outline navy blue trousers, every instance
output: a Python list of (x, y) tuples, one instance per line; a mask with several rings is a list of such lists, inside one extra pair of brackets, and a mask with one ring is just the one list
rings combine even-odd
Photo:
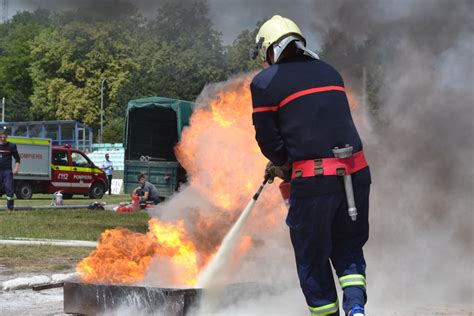
[(12, 170), (8, 169), (9, 170), (1, 170), (0, 173), (0, 183), (2, 186), (2, 188), (6, 195), (7, 201), (7, 208), (11, 210), (14, 208), (14, 198), (13, 193), (14, 195), (13, 182), (13, 175)]
[(348, 214), (348, 207), (345, 192), (339, 192), (323, 195), (307, 197), (290, 198), (290, 207), (286, 221), (290, 229), (290, 235), (295, 254), (297, 270), (301, 287), (312, 315), (339, 315), (337, 294), (331, 266), (331, 262), (335, 270), (344, 293), (343, 302), (343, 308), (346, 313), (356, 304), (364, 305), (367, 299), (365, 281), (366, 264), (362, 248), (368, 239), (369, 233), (368, 214), (370, 185), (354, 187), (354, 194), (356, 206), (358, 212), (357, 221), (352, 221)]

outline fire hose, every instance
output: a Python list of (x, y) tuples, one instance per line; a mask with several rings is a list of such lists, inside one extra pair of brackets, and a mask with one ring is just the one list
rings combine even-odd
[[(218, 251), (212, 260), (206, 268), (200, 275), (197, 283), (198, 287), (206, 288), (210, 286), (212, 280), (222, 269), (227, 263), (230, 257), (231, 252), (237, 243), (239, 234), (264, 187), (271, 177), (269, 174), (266, 174), (263, 182), (245, 208), (237, 221), (225, 237)], [(348, 207), (348, 213), (353, 222), (357, 220), (357, 210), (355, 206), (351, 175), (346, 173), (345, 168), (337, 168), (337, 175), (343, 177), (345, 188)], [(352, 157), (353, 146), (347, 145), (343, 148), (334, 147), (333, 152), (336, 158), (347, 158)], [(283, 181), (279, 187), (286, 204), (288, 200), (290, 191), (290, 185), (289, 181)]]
[(218, 251), (206, 268), (200, 275), (198, 281), (197, 286), (203, 288), (207, 288), (212, 285), (212, 281), (227, 264), (230, 258), (231, 253), (238, 241), (239, 234), (247, 220), (248, 217), (265, 185), (270, 179), (270, 175), (265, 175), (263, 182), (257, 191), (247, 205), (234, 225), (224, 238)]

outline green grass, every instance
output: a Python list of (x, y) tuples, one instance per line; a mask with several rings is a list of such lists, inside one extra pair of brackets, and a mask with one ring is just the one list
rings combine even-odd
[(52, 246), (4, 246), (0, 245), (0, 262), (5, 268), (1, 270), (0, 274), (5, 275), (12, 275), (16, 273), (23, 272), (57, 273), (73, 271), (78, 263), (84, 258), (88, 256), (93, 249), (89, 248), (70, 247), (68, 248)]
[(97, 241), (102, 231), (109, 228), (119, 227), (124, 227), (137, 232), (145, 232), (149, 229), (147, 223), (149, 218), (148, 214), (144, 211), (129, 213), (116, 213), (112, 211), (95, 211), (84, 209), (64, 209), (62, 210), (44, 210), (28, 211), (0, 212), (0, 239), (5, 239), (17, 237), (57, 239), (86, 240), (93, 241)]
[[(148, 214), (144, 211), (129, 213), (116, 213), (112, 211), (95, 211), (84, 209), (70, 209), (56, 210), (17, 211), (10, 212), (0, 211), (0, 239), (9, 239), (18, 237), (29, 238), (63, 239), (97, 241), (104, 230), (109, 228), (124, 227), (136, 232), (144, 233), (148, 231)], [(74, 270), (75, 266), (93, 250), (92, 248), (85, 248), (50, 246), (0, 246), (0, 265), (7, 267), (0, 270), (0, 274), (7, 275), (23, 272), (40, 272), (44, 273), (51, 272), (70, 272)], [(106, 200), (110, 202), (115, 199), (122, 201), (123, 197), (113, 197)], [(87, 203), (92, 200), (82, 199)], [(34, 201), (39, 204), (42, 199)]]
[[(117, 227), (124, 227), (136, 232), (144, 233), (148, 231), (148, 214), (144, 211), (129, 213), (116, 213), (112, 211), (95, 211), (84, 209), (58, 209), (17, 211), (9, 212), (5, 211), (6, 202), (4, 196), (0, 201), (0, 239), (23, 238), (37, 238), (97, 241), (104, 230)], [(82, 259), (88, 256), (94, 249), (88, 248), (49, 246), (16, 246), (10, 245), (6, 246), (0, 245), (0, 268), (0, 275), (13, 278), (15, 273), (23, 272), (36, 273), (48, 273), (71, 272)], [(72, 199), (64, 200), (64, 205), (88, 205), (96, 201), (104, 201), (110, 206), (131, 200), (129, 195), (105, 195), (99, 200), (93, 200), (81, 195), (74, 195)], [(50, 206), (53, 198), (52, 194), (34, 194), (31, 200), (15, 200), (15, 207), (30, 206)]]
[[(72, 199), (63, 200), (65, 205), (88, 205), (96, 201), (103, 201), (109, 204), (117, 204), (121, 202), (131, 201), (130, 195), (111, 195), (105, 194), (102, 199), (93, 200), (88, 197), (81, 195), (74, 195)], [(15, 207), (28, 206), (50, 206), (54, 195), (50, 194), (34, 194), (31, 200), (23, 200), (15, 199)], [(3, 209), (6, 207), (6, 201), (4, 195), (0, 201), (0, 208)]]

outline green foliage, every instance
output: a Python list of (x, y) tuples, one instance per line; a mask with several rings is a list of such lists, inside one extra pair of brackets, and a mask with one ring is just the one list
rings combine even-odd
[(366, 73), (366, 90), (369, 109), (371, 114), (380, 119), (377, 115), (379, 114), (381, 106), (379, 92), (384, 70), (382, 64), (381, 56), (374, 52), (373, 48), (381, 45), (376, 42), (387, 40), (379, 37), (378, 33), (368, 33), (365, 40), (361, 42), (356, 42), (348, 34), (341, 31), (329, 30), (324, 39), (324, 43), (322, 50), (321, 58), (333, 65), (342, 72), (344, 76), (347, 76), (362, 81), (364, 69)]
[(103, 142), (106, 143), (121, 143), (123, 142), (122, 135), (123, 137), (124, 123), (124, 118), (122, 117), (117, 117), (107, 120), (103, 130)]
[[(253, 30), (243, 30), (230, 46), (223, 46), (220, 33), (215, 30), (209, 17), (207, 0), (160, 0), (160, 5), (154, 17), (148, 21), (138, 15), (137, 10), (130, 2), (112, 0), (88, 1), (78, 9), (50, 15), (49, 11), (19, 12), (8, 23), (0, 24), (0, 97), (6, 96), (6, 119), (11, 121), (71, 119), (81, 121), (97, 129), (100, 123), (101, 91), (103, 79), (104, 117), (111, 121), (123, 117), (129, 99), (156, 95), (194, 101), (207, 83), (225, 80), (234, 74), (262, 69), (259, 60), (249, 59), (249, 50), (253, 48), (256, 34), (263, 21), (258, 22)], [(376, 114), (380, 104), (378, 97), (380, 78), (384, 71), (379, 60), (380, 56), (374, 55), (371, 47), (383, 39), (369, 33), (363, 42), (356, 42), (345, 33), (330, 29), (325, 35), (322, 47), (322, 57), (351, 78), (362, 78), (362, 69), (367, 71), (367, 93), (372, 112)], [(111, 132), (111, 140), (117, 135)]]
[(0, 96), (6, 98), (6, 120), (13, 121), (29, 120), (31, 116), (29, 112), (30, 104), (29, 98), (32, 92), (32, 81), (28, 69), (32, 60), (31, 51), (34, 38), (47, 27), (50, 21), (48, 11), (38, 10), (32, 13), (28, 12), (22, 12), (15, 15), (9, 23), (0, 25)]
[(162, 2), (155, 20), (148, 24), (143, 31), (147, 36), (136, 53), (136, 59), (140, 69), (133, 76), (133, 80), (130, 80), (124, 90), (129, 99), (139, 97), (156, 95), (187, 100), (194, 100), (201, 91), (206, 83), (224, 80), (226, 76), (223, 48), (220, 38), (220, 34), (213, 30), (211, 22), (207, 15), (207, 5), (205, 1), (199, 0), (173, 1), (167, 0)]
[(15, 15), (9, 23), (0, 25), (0, 94), (7, 97), (7, 119), (12, 120), (51, 120), (64, 119), (79, 120), (97, 129), (100, 123), (101, 91), (104, 97), (103, 101), (105, 124), (104, 140), (120, 142), (117, 131), (129, 100), (149, 96), (161, 96), (194, 101), (206, 84), (224, 80), (234, 74), (260, 69), (260, 62), (249, 60), (248, 51), (254, 46), (254, 39), (259, 25), (252, 31), (244, 30), (231, 46), (224, 47), (221, 40), (221, 34), (215, 30), (208, 14), (207, 0), (161, 0), (156, 16), (148, 22), (139, 16), (135, 7), (126, 1), (104, 0), (97, 2), (87, 2), (79, 9), (50, 16), (48, 11), (25, 12)]
[(245, 30), (240, 33), (234, 42), (232, 46), (228, 48), (226, 56), (227, 69), (229, 74), (233, 74), (242, 72), (246, 72), (261, 69), (261, 64), (260, 59), (252, 60), (249, 55), (250, 50), (255, 47), (255, 40), (258, 30), (263, 22), (263, 21), (258, 23), (253, 31)]
[(212, 27), (212, 23), (208, 16), (208, 8), (206, 0), (184, 0), (180, 1), (170, 0), (163, 0), (159, 9), (155, 20), (150, 25), (152, 32), (156, 34), (156, 38), (167, 43), (174, 43), (178, 49), (185, 49), (189, 47), (193, 47), (196, 43), (200, 43), (202, 47), (208, 50), (221, 51), (221, 46), (220, 33), (216, 32)]
[(35, 59), (30, 68), (30, 73), (35, 83), (34, 91), (31, 99), (33, 106), (31, 110), (33, 115), (36, 119), (71, 119), (81, 121), (91, 126), (98, 126), (100, 119), (100, 108), (101, 84), (103, 79), (108, 78), (104, 91), (109, 107), (117, 101), (117, 97), (123, 84), (138, 67), (131, 57), (130, 48), (135, 45), (135, 41), (129, 29), (117, 22), (105, 22), (89, 23), (73, 21), (59, 29), (49, 30), (41, 34), (35, 39), (35, 49), (31, 52)]

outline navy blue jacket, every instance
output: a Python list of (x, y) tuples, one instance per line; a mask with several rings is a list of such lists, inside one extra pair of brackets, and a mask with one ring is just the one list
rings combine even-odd
[(0, 171), (4, 171), (11, 170), (12, 168), (12, 156), (15, 160), (15, 162), (20, 163), (20, 158), (19, 153), (18, 153), (16, 144), (9, 142), (8, 142), (4, 144), (0, 144)]
[[(355, 153), (362, 150), (362, 143), (353, 122), (346, 95), (343, 81), (339, 73), (331, 66), (322, 61), (313, 59), (307, 56), (301, 55), (286, 59), (265, 69), (255, 76), (251, 84), (251, 89), (253, 105), (253, 122), (256, 132), (256, 139), (263, 154), (276, 165), (282, 165), (288, 162), (313, 159), (334, 157), (332, 150), (335, 146), (342, 147), (346, 144), (352, 145)], [(324, 194), (344, 190), (342, 178), (335, 176), (316, 177), (293, 179), (291, 194), (295, 196), (304, 196)], [(370, 184), (370, 173), (368, 167), (352, 175), (354, 185), (363, 184)]]

